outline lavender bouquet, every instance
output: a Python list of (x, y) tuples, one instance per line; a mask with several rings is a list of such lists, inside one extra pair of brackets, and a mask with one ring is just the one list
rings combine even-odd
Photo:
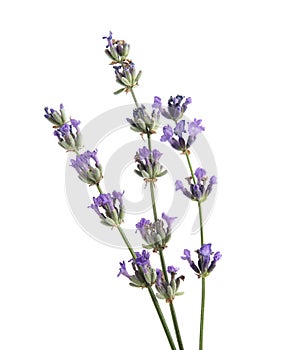
[[(162, 106), (162, 99), (155, 95), (151, 111), (138, 102), (134, 90), (138, 85), (141, 75), (141, 71), (137, 72), (134, 62), (129, 58), (130, 45), (123, 40), (113, 39), (111, 31), (108, 36), (102, 38), (107, 40), (105, 52), (111, 61), (117, 83), (122, 87), (113, 94), (127, 93), (131, 95), (135, 104), (132, 116), (128, 116), (127, 121), (131, 130), (136, 133), (141, 140), (142, 145), (133, 156), (133, 161), (136, 165), (134, 172), (145, 184), (145, 191), (150, 191), (153, 218), (141, 218), (133, 229), (133, 234), (139, 233), (144, 243), (141, 251), (135, 251), (130, 242), (123, 227), (125, 215), (124, 193), (114, 189), (110, 192), (104, 192), (101, 186), (103, 178), (111, 175), (103, 173), (103, 166), (99, 157), (97, 149), (89, 150), (84, 150), (82, 136), (80, 129), (80, 121), (72, 118), (68, 118), (64, 106), (60, 105), (59, 111), (45, 107), (45, 118), (53, 125), (54, 133), (60, 146), (68, 152), (74, 152), (74, 157), (70, 164), (76, 171), (79, 179), (87, 185), (96, 188), (92, 202), (86, 210), (93, 210), (94, 214), (98, 216), (102, 224), (107, 226), (112, 230), (110, 234), (115, 235), (116, 231), (122, 238), (130, 254), (119, 265), (118, 276), (123, 276), (128, 280), (131, 287), (144, 289), (151, 299), (167, 338), (170, 349), (184, 349), (182, 337), (174, 304), (175, 298), (183, 294), (182, 283), (185, 279), (184, 275), (178, 273), (179, 268), (166, 262), (166, 253), (173, 235), (173, 224), (177, 217), (171, 216), (163, 211), (160, 216), (156, 204), (155, 191), (158, 179), (168, 174), (162, 162), (162, 154), (159, 150), (152, 147), (152, 138), (158, 136), (161, 143), (167, 143), (176, 151), (177, 155), (185, 158), (189, 170), (184, 182), (177, 178), (174, 185), (178, 197), (182, 194), (190, 201), (195, 202), (198, 206), (200, 241), (200, 246), (193, 251), (186, 248), (190, 245), (190, 240), (180, 247), (178, 254), (179, 261), (187, 261), (201, 285), (201, 298), (199, 344), (199, 350), (203, 350), (203, 336), (205, 305), (205, 293), (206, 279), (216, 267), (217, 262), (221, 257), (221, 252), (212, 252), (212, 245), (205, 240), (202, 207), (217, 183), (217, 179), (214, 175), (208, 177), (205, 169), (198, 167), (194, 170), (191, 161), (191, 147), (201, 133), (205, 131), (201, 118), (187, 122), (184, 115), (192, 99), (181, 95), (171, 96), (166, 107)], [(166, 319), (160, 305), (161, 301), (166, 303), (170, 310), (171, 320)], [(159, 266), (153, 266), (151, 261), (152, 255), (157, 255), (160, 262)], [(166, 118), (168, 122), (160, 133), (161, 118)], [(169, 322), (173, 323), (175, 335), (170, 331)]]

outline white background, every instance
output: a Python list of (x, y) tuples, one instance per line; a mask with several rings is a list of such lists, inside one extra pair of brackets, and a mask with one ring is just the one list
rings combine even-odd
[[(284, 73), (283, 34), (284, 28), (281, 1), (165, 1), (161, 2), (105, 1), (26, 1), (2, 1), (0, 11), (1, 49), (1, 187), (0, 298), (0, 348), (4, 350), (19, 349), (81, 349), (168, 349), (167, 342), (146, 292), (129, 288), (125, 279), (116, 277), (119, 261), (127, 258), (127, 252), (102, 245), (88, 237), (75, 222), (68, 208), (64, 191), (65, 152), (57, 146), (49, 125), (43, 117), (43, 106), (57, 107), (63, 101), (71, 115), (85, 123), (106, 110), (131, 102), (129, 96), (111, 94), (117, 87), (104, 52), (105, 43), (100, 39), (111, 29), (117, 38), (123, 38), (132, 44), (131, 56), (143, 71), (138, 98), (150, 102), (155, 94), (164, 98), (179, 93), (194, 98), (190, 111), (195, 117), (202, 117), (206, 126), (206, 136), (215, 154), (219, 174), (218, 196), (214, 212), (205, 230), (215, 248), (222, 251), (223, 257), (214, 273), (208, 280), (204, 349), (254, 349), (283, 348), (282, 326), (283, 304), (282, 262), (283, 172), (283, 89)], [(184, 264), (181, 271), (188, 276), (182, 287), (186, 294), (175, 301), (186, 349), (198, 349), (199, 283)], [(168, 254), (172, 264), (181, 266), (180, 253), (186, 247), (198, 248), (198, 238), (190, 235), (187, 241), (174, 240)], [(169, 309), (163, 304), (166, 316)]]

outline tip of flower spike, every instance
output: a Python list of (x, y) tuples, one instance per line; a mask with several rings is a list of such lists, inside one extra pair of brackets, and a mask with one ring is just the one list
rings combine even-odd
[(170, 266), (168, 266), (167, 271), (169, 273), (178, 273), (176, 272), (180, 269), (178, 267)]
[(60, 110), (64, 109), (64, 106), (61, 102), (60, 106)]

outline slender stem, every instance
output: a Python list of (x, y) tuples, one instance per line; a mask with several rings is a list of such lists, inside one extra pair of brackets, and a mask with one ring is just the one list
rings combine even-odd
[(173, 303), (173, 301), (172, 301), (168, 304), (170, 305), (170, 309), (173, 321), (176, 334), (176, 337), (178, 342), (179, 348), (180, 350), (184, 350), (184, 349), (180, 332), (179, 327), (175, 310)]
[[(147, 287), (153, 303), (158, 314), (159, 318), (161, 322), (172, 350), (176, 350), (176, 348), (172, 338), (165, 319), (162, 312), (157, 299), (153, 291), (151, 286)], [(122, 228), (118, 224), (117, 228), (119, 231), (133, 259), (136, 259), (136, 255)]]
[(186, 151), (185, 153), (187, 160), (187, 162), (189, 166), (190, 171), (192, 179), (193, 179), (194, 184), (196, 184), (196, 182), (192, 166), (189, 158), (189, 155)]
[[(173, 300), (169, 303), (171, 315), (173, 322), (177, 340), (178, 342), (179, 348), (180, 350), (184, 350), (184, 349), (180, 332), (176, 314), (175, 309), (173, 304)], [(165, 260), (164, 258), (163, 251), (159, 251), (160, 260), (163, 273), (165, 279), (168, 284), (169, 282)]]
[(100, 186), (99, 184), (100, 183), (96, 184), (98, 190), (101, 195), (103, 192), (103, 191)]
[(157, 212), (155, 200), (154, 187), (154, 186), (153, 182), (150, 182), (150, 190), (151, 194), (152, 206), (154, 218), (154, 221), (157, 221), (158, 217), (157, 216)]
[(123, 230), (121, 227), (121, 226), (118, 225), (117, 228), (120, 233), (122, 238), (126, 245), (133, 259), (136, 259), (136, 256), (134, 251)]
[(200, 327), (199, 344), (199, 350), (203, 350), (203, 336), (204, 318), (205, 300), (205, 277), (202, 277), (202, 291), (201, 304), (200, 321)]
[[(177, 319), (173, 302), (170, 302), (169, 304), (172, 318), (176, 335), (177, 341), (178, 341), (179, 349), (182, 350), (184, 349), (181, 336)], [(153, 182), (150, 182), (150, 188), (151, 194), (152, 206), (154, 218), (156, 222), (158, 218), (157, 215), (157, 211), (156, 207), (154, 190), (154, 186)], [(165, 260), (164, 255), (162, 250), (160, 250), (159, 253), (161, 265), (164, 277), (168, 285), (169, 282), (168, 277)], [(151, 139), (151, 135), (148, 131), (147, 136), (148, 144), (148, 148), (151, 152), (152, 148)]]
[[(175, 330), (177, 339), (179, 345), (179, 349), (182, 350), (184, 349), (183, 346), (180, 333), (174, 306), (171, 302), (170, 305), (170, 309), (172, 318), (174, 325)], [(153, 182), (150, 182), (150, 187), (152, 206), (153, 211), (154, 221), (158, 220), (156, 205), (155, 201), (154, 184)], [(161, 264), (164, 276), (167, 283), (169, 283), (168, 278), (166, 267), (165, 259), (164, 258), (163, 251), (159, 252)], [(153, 299), (152, 298), (153, 301), (160, 318), (162, 324), (166, 333), (171, 346), (175, 347), (174, 343), (171, 344), (170, 339), (172, 339), (166, 323), (164, 319), (160, 317), (160, 314)], [(147, 135), (148, 147), (149, 151), (152, 151), (151, 136), (151, 135), (148, 131)], [(139, 107), (139, 105), (135, 95), (133, 91), (133, 89), (130, 89), (133, 99), (137, 107)], [(151, 290), (148, 288), (151, 295), (152, 296), (151, 292), (153, 293), (152, 288)], [(157, 306), (159, 306), (156, 297), (155, 300), (157, 302)]]
[(139, 105), (134, 92), (132, 87), (130, 90), (130, 91), (133, 99), (137, 108), (139, 107)]
[(172, 350), (176, 350), (176, 348), (174, 342), (172, 338), (166, 322), (159, 304), (157, 299), (151, 287), (149, 287), (148, 290), (151, 297), (154, 305), (159, 317), (165, 332), (170, 345)]
[(204, 237), (203, 230), (203, 226), (202, 211), (201, 202), (198, 202), (199, 214), (200, 230), (200, 235), (201, 243), (201, 247), (204, 243)]

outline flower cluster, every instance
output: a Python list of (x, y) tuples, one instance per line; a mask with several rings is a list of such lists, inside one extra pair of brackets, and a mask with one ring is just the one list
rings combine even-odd
[(120, 265), (118, 276), (122, 275), (126, 277), (130, 280), (130, 286), (144, 288), (153, 285), (157, 279), (157, 275), (156, 270), (151, 267), (150, 260), (150, 253), (143, 249), (142, 253), (136, 251), (135, 254), (136, 258), (128, 261), (132, 263), (132, 267), (134, 271), (134, 275), (130, 275), (127, 271), (125, 261), (123, 261)]
[(144, 178), (145, 181), (155, 181), (157, 177), (161, 177), (167, 173), (167, 170), (163, 170), (163, 166), (160, 164), (159, 160), (162, 155), (159, 151), (155, 149), (151, 151), (146, 147), (144, 146), (143, 148), (139, 149), (134, 158), (137, 163), (137, 169), (134, 170), (136, 174)]
[(161, 98), (157, 96), (154, 97), (154, 102), (152, 106), (158, 109), (162, 112), (161, 113), (165, 118), (170, 119), (177, 123), (178, 120), (182, 118), (184, 113), (187, 109), (187, 107), (192, 101), (191, 97), (187, 97), (185, 100), (185, 97), (180, 95), (175, 96), (177, 97), (170, 97), (168, 101), (168, 105), (167, 110), (164, 108), (162, 106)]
[[(211, 245), (210, 243), (208, 244), (203, 244), (200, 249), (196, 250), (196, 252), (198, 255), (198, 263), (196, 266), (195, 262), (191, 259), (191, 255), (189, 250), (187, 249), (184, 250), (184, 254), (181, 258), (188, 261), (191, 268), (192, 268), (199, 278), (202, 277), (207, 277), (213, 270), (216, 266), (217, 261), (221, 259), (222, 256), (220, 252), (213, 253), (211, 249)], [(212, 254), (213, 255), (213, 259), (211, 259)]]
[(101, 180), (103, 176), (102, 175), (102, 167), (98, 159), (97, 154), (98, 150), (96, 148), (93, 152), (89, 151), (89, 150), (83, 153), (84, 154), (77, 155), (75, 160), (71, 158), (71, 165), (77, 172), (79, 176), (78, 176), (80, 180), (90, 185), (98, 184)]
[(113, 64), (123, 62), (127, 57), (130, 49), (130, 45), (128, 44), (123, 40), (116, 40), (112, 38), (112, 32), (110, 30), (109, 35), (110, 36), (105, 36), (102, 38), (107, 40), (107, 44), (105, 52), (109, 58), (113, 60)]
[(185, 196), (189, 198), (194, 201), (202, 202), (205, 201), (211, 192), (213, 187), (213, 185), (217, 184), (217, 180), (216, 176), (211, 176), (209, 180), (209, 183), (206, 188), (206, 184), (209, 179), (204, 175), (206, 175), (206, 171), (205, 170), (201, 168), (197, 168), (194, 174), (195, 178), (190, 177), (186, 178), (189, 184), (189, 191), (188, 189), (184, 187), (183, 183), (179, 180), (176, 181), (175, 186), (176, 191), (181, 190)]
[(56, 127), (60, 127), (66, 123), (67, 121), (66, 113), (63, 105), (64, 104), (60, 104), (60, 108), (59, 112), (53, 109), (50, 109), (47, 107), (44, 108), (45, 113), (44, 117)]
[(193, 119), (195, 120), (192, 122), (187, 122), (187, 129), (185, 128), (186, 124), (185, 120), (182, 120), (177, 123), (174, 129), (168, 125), (163, 127), (163, 134), (160, 139), (160, 141), (164, 142), (168, 141), (173, 148), (184, 153), (188, 152), (189, 147), (194, 143), (198, 134), (206, 129), (201, 125), (202, 120)]
[(54, 134), (58, 139), (58, 144), (66, 150), (71, 151), (77, 152), (81, 149), (82, 145), (81, 134), (79, 128), (80, 121), (70, 118), (70, 121), (67, 121), (65, 110), (63, 105), (61, 103), (59, 112), (53, 109), (50, 109), (47, 107), (44, 108), (46, 114), (44, 115), (46, 119), (52, 123), (55, 129)]
[(108, 57), (112, 59), (111, 66), (112, 64), (115, 71), (116, 81), (124, 87), (118, 90), (113, 94), (118, 94), (124, 91), (127, 92), (136, 86), (137, 86), (142, 73), (140, 70), (137, 74), (135, 68), (135, 64), (131, 60), (127, 58), (130, 49), (130, 45), (123, 40), (119, 40), (113, 39), (111, 30), (109, 36), (105, 36), (102, 38), (107, 40), (107, 44), (105, 52)]
[[(123, 221), (125, 211), (122, 197), (124, 193), (113, 191), (111, 195), (110, 193), (105, 194), (101, 194), (97, 197), (93, 197), (93, 203), (89, 207), (97, 213), (100, 218), (102, 223), (113, 227), (114, 226), (120, 225)], [(100, 208), (103, 209), (101, 212)]]
[[(167, 247), (167, 243), (168, 243), (171, 237), (172, 231), (172, 224), (177, 217), (170, 217), (163, 213), (162, 214), (162, 219), (164, 220), (159, 219), (152, 223), (144, 218), (143, 218), (136, 224), (136, 228), (140, 233), (143, 239), (147, 244), (142, 247), (149, 249), (153, 249), (156, 253), (156, 251), (160, 251)], [(167, 226), (165, 229), (165, 223), (166, 222)]]
[(167, 277), (166, 279), (165, 277), (160, 269), (156, 269), (157, 276), (156, 285), (155, 283), (156, 290), (159, 292), (155, 295), (160, 299), (163, 299), (170, 303), (174, 300), (175, 296), (178, 296), (183, 294), (183, 292), (178, 292), (181, 280), (183, 281), (185, 277), (182, 275), (176, 278), (176, 274), (179, 269), (173, 266), (168, 266), (167, 271), (170, 274), (170, 278), (169, 282)]
[(130, 125), (131, 130), (142, 133), (143, 134), (151, 134), (155, 133), (159, 126), (160, 118), (160, 114), (159, 110), (158, 112), (154, 109), (151, 114), (151, 115), (148, 114), (144, 105), (133, 110), (133, 116), (132, 118), (128, 118), (126, 119)]

